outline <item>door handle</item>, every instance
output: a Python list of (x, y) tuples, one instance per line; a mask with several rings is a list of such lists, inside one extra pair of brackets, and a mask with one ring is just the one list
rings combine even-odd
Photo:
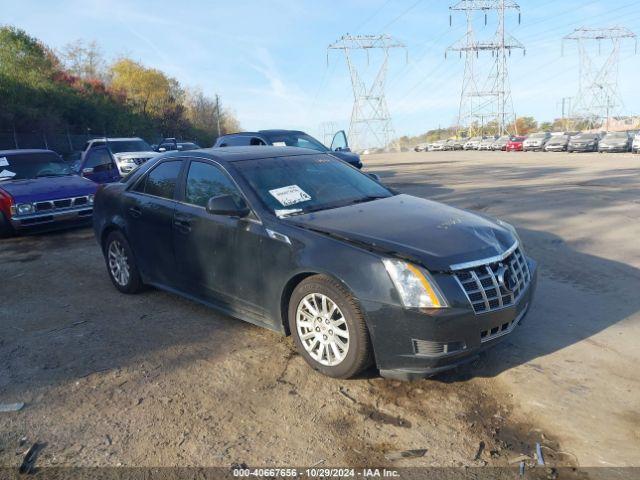
[(142, 212), (140, 208), (136, 207), (131, 207), (130, 206), (129, 211), (132, 217), (137, 218), (139, 218), (142, 214)]
[(181, 233), (185, 233), (186, 234), (191, 232), (191, 224), (190, 220), (184, 217), (176, 217), (174, 220), (174, 224), (178, 229)]

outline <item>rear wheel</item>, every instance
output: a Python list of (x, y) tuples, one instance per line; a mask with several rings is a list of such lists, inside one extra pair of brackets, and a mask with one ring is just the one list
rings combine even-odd
[(104, 248), (105, 259), (108, 272), (111, 280), (114, 285), (120, 292), (130, 294), (136, 293), (141, 290), (143, 285), (141, 279), (132, 251), (125, 236), (119, 231), (114, 231), (108, 235)]
[(316, 275), (306, 279), (297, 286), (293, 292), (289, 304), (288, 318), (290, 329), (297, 347), (306, 362), (314, 369), (328, 376), (338, 378), (349, 378), (355, 376), (371, 364), (373, 355), (365, 320), (356, 298), (347, 291), (341, 284), (329, 277), (322, 275)]

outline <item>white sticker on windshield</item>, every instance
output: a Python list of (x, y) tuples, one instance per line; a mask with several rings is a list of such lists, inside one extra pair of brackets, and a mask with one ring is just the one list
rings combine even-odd
[(6, 157), (0, 157), (0, 167), (8, 166), (9, 164), (9, 163)]
[(11, 178), (15, 176), (16, 174), (17, 173), (4, 169), (1, 171), (0, 172), (0, 178)]
[(296, 185), (291, 185), (286, 187), (270, 190), (269, 189), (269, 193), (279, 201), (285, 207), (310, 200), (311, 196), (309, 195)]
[(285, 147), (287, 146), (285, 142), (283, 141), (277, 141), (272, 143), (273, 146)]

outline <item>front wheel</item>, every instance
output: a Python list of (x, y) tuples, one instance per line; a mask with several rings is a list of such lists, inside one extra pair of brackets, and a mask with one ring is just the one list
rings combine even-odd
[(371, 364), (373, 355), (367, 327), (362, 313), (356, 298), (352, 295), (338, 282), (324, 275), (315, 275), (306, 279), (297, 286), (293, 292), (289, 304), (288, 317), (290, 329), (298, 350), (309, 365), (316, 370), (328, 376), (338, 378), (352, 378)]
[(104, 246), (104, 252), (107, 269), (111, 280), (114, 285), (120, 292), (128, 294), (136, 293), (141, 290), (143, 285), (141, 279), (132, 251), (126, 238), (120, 231), (114, 231), (108, 236)]
[(6, 217), (3, 212), (0, 212), (0, 238), (7, 238), (13, 236), (15, 232), (12, 226)]

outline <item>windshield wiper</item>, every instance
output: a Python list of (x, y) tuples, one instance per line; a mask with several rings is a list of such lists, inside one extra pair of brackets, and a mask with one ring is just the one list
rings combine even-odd
[(361, 198), (351, 201), (346, 205), (354, 204), (363, 203), (372, 201), (384, 198), (389, 198), (386, 196), (366, 196)]

